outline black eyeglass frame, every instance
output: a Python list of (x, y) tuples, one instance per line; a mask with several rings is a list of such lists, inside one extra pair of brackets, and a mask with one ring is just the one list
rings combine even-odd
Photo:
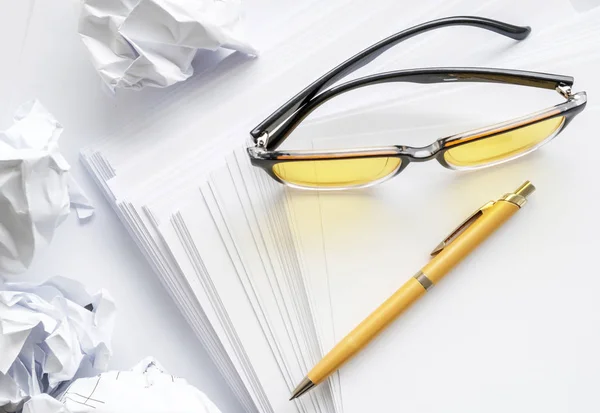
[[(251, 132), (255, 145), (247, 149), (253, 165), (263, 169), (275, 180), (291, 186), (296, 186), (279, 178), (273, 171), (273, 166), (279, 163), (288, 162), (375, 157), (398, 157), (402, 159), (397, 170), (378, 181), (360, 186), (369, 186), (397, 175), (412, 162), (420, 162), (437, 159), (442, 166), (452, 169), (472, 169), (490, 166), (517, 158), (537, 149), (560, 133), (585, 106), (587, 101), (585, 92), (571, 94), (571, 88), (575, 80), (569, 76), (516, 70), (485, 68), (430, 68), (393, 71), (359, 78), (319, 92), (348, 74), (371, 61), (389, 48), (402, 41), (421, 33), (438, 28), (457, 25), (473, 26), (493, 31), (516, 40), (521, 40), (527, 37), (532, 29), (528, 27), (515, 26), (494, 20), (476, 17), (450, 17), (421, 24), (389, 37), (357, 54), (317, 80), (278, 109)], [(399, 145), (393, 146), (322, 151), (305, 150), (299, 151), (280, 151), (276, 150), (301, 122), (322, 104), (343, 93), (359, 88), (386, 82), (436, 83), (453, 82), (476, 82), (509, 84), (556, 90), (568, 100), (560, 104), (523, 117), (487, 127), (439, 139), (430, 145), (418, 148)], [(565, 119), (554, 133), (535, 146), (513, 157), (479, 166), (461, 168), (446, 163), (444, 154), (449, 149), (561, 116)]]

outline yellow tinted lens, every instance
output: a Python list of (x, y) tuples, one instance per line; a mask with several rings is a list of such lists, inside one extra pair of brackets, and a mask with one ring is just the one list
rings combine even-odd
[(454, 166), (465, 167), (479, 166), (496, 162), (514, 157), (529, 150), (545, 140), (553, 134), (560, 128), (564, 121), (564, 117), (556, 117), (544, 121), (493, 136), (489, 138), (485, 138), (450, 149), (445, 152), (444, 157), (447, 163)]
[(365, 158), (293, 161), (279, 163), (272, 167), (275, 175), (284, 181), (296, 185), (306, 187), (325, 188), (362, 186), (386, 177), (397, 170), (401, 163), (401, 159), (392, 157), (371, 157)]

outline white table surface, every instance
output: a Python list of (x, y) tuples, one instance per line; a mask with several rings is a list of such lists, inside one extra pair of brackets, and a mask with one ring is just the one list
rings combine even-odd
[[(143, 115), (147, 109), (161, 100), (169, 90), (150, 89), (139, 92), (122, 91), (113, 97), (102, 88), (100, 79), (91, 64), (77, 32), (76, 0), (37, 1), (33, 0), (0, 0), (0, 49), (2, 56), (0, 63), (0, 129), (9, 126), (14, 109), (27, 100), (38, 98), (63, 125), (65, 129), (60, 141), (62, 152), (71, 165), (73, 174), (90, 197), (96, 208), (96, 215), (92, 221), (82, 225), (73, 214), (58, 230), (50, 247), (39, 252), (29, 272), (19, 278), (23, 280), (42, 280), (50, 276), (59, 275), (79, 280), (92, 292), (105, 287), (116, 300), (119, 311), (113, 339), (113, 357), (110, 365), (111, 369), (127, 369), (149, 354), (156, 357), (172, 374), (183, 377), (206, 393), (225, 413), (242, 412), (242, 409), (166, 291), (96, 186), (79, 161), (79, 151), (132, 119)], [(246, 0), (259, 8), (261, 0)], [(594, 0), (573, 0), (579, 4)]]
[(92, 292), (105, 287), (115, 299), (118, 307), (118, 316), (113, 338), (113, 356), (110, 369), (128, 369), (146, 356), (154, 356), (173, 374), (185, 378), (204, 392), (226, 413), (235, 413), (243, 410), (196, 337), (105, 199), (79, 161), (79, 151), (140, 114), (161, 99), (168, 91), (155, 89), (138, 92), (122, 92), (113, 98), (102, 88), (100, 79), (90, 63), (87, 53), (77, 33), (77, 16), (74, 1), (0, 0), (0, 48), (2, 55), (0, 66), (0, 126), (3, 130), (11, 124), (12, 114), (19, 105), (36, 97), (65, 126), (60, 142), (61, 150), (72, 167), (72, 173), (90, 197), (97, 211), (92, 222), (80, 224), (74, 214), (59, 228), (51, 245), (37, 255), (31, 269), (20, 280), (40, 280), (59, 275), (79, 280)]

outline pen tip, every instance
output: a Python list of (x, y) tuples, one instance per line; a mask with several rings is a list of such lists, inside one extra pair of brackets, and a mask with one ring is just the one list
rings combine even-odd
[(305, 377), (295, 389), (292, 393), (291, 398), (290, 396), (290, 401), (300, 396), (308, 391), (314, 387), (315, 387), (315, 384), (307, 377)]

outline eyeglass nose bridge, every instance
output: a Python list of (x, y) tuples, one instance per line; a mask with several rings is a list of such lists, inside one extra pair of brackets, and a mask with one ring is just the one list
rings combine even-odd
[(439, 140), (430, 145), (423, 147), (414, 147), (404, 146), (400, 147), (401, 152), (413, 162), (425, 162), (437, 158), (442, 148), (442, 145)]

